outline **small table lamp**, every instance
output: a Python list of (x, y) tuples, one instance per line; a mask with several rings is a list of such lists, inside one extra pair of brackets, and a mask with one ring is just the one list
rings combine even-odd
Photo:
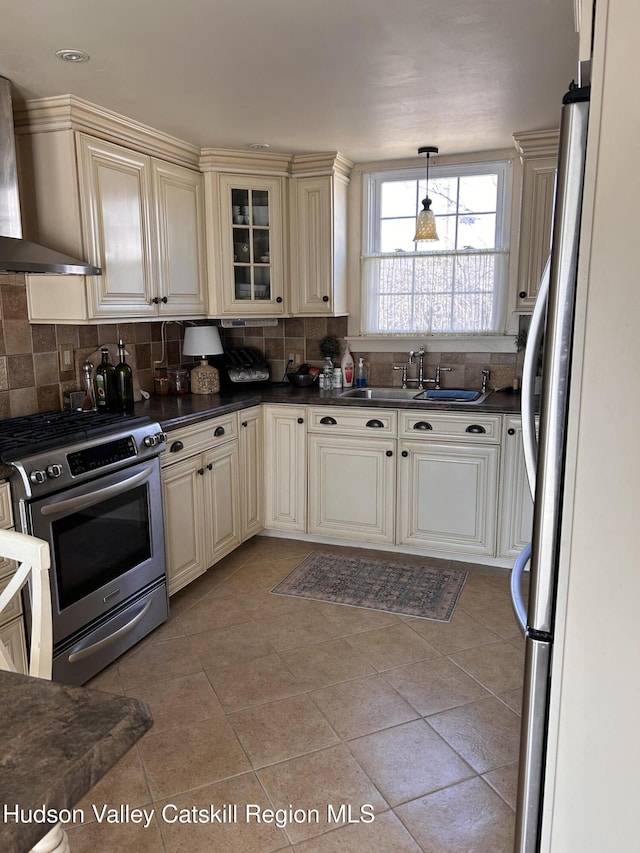
[(223, 350), (217, 326), (189, 326), (185, 328), (184, 341), (182, 351), (184, 355), (200, 356), (201, 364), (192, 369), (190, 377), (191, 392), (195, 394), (207, 394), (218, 393), (220, 389), (220, 383), (218, 370), (207, 363), (208, 356), (222, 354)]

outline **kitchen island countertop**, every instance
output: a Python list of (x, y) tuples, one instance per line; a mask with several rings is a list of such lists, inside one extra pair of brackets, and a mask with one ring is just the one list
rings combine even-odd
[[(0, 750), (2, 769), (0, 776), (0, 802), (7, 813), (0, 822), (0, 849), (5, 853), (22, 853), (31, 849), (53, 826), (29, 818), (29, 809), (72, 809), (81, 799), (134, 744), (152, 725), (151, 713), (143, 702), (90, 689), (65, 685), (10, 672), (0, 671), (0, 689), (3, 699), (2, 725), (0, 729)], [(15, 808), (26, 810), (26, 821), (16, 823), (12, 816)]]

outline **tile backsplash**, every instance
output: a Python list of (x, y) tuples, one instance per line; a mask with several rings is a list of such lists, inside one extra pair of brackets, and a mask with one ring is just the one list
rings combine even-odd
[[(83, 388), (81, 367), (88, 356), (104, 344), (116, 343), (121, 337), (134, 357), (141, 387), (151, 393), (153, 386), (154, 363), (162, 357), (164, 328), (165, 366), (192, 365), (193, 358), (182, 358), (183, 323), (175, 322), (108, 323), (97, 325), (33, 325), (28, 322), (27, 302), (24, 275), (0, 275), (0, 419), (62, 408), (64, 392)], [(347, 318), (290, 318), (279, 320), (277, 325), (242, 329), (221, 329), (224, 346), (252, 346), (264, 353), (270, 365), (273, 380), (281, 380), (290, 354), (298, 362), (323, 363), (318, 344), (325, 335), (333, 335), (342, 343), (347, 333)], [(490, 387), (510, 386), (514, 377), (521, 375), (522, 353), (516, 353), (511, 353), (426, 353), (425, 374), (431, 376), (437, 363), (454, 369), (443, 375), (442, 386), (480, 388), (482, 368), (491, 370)], [(407, 351), (384, 354), (352, 351), (354, 358), (364, 356), (368, 364), (370, 385), (400, 385), (400, 371), (392, 371), (392, 365), (406, 362)], [(61, 370), (59, 352), (61, 345), (70, 345), (75, 356), (72, 370)]]

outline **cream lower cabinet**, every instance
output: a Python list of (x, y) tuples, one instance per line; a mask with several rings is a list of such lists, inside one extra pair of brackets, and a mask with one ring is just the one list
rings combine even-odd
[(171, 432), (164, 452), (161, 457), (165, 523), (165, 541), (169, 595), (173, 594), (198, 576), (240, 544), (240, 471), (236, 412), (193, 426)]
[[(12, 599), (11, 603), (0, 615), (0, 640), (4, 645), (18, 673), (26, 674), (28, 670), (27, 654), (23, 616), (22, 601), (19, 595)], [(10, 488), (9, 483), (0, 483), (0, 529), (13, 529)], [(0, 595), (9, 583), (16, 569), (16, 564), (12, 561), (4, 559), (0, 554)]]
[(240, 479), (241, 540), (244, 541), (264, 529), (264, 468), (262, 408), (259, 406), (239, 411), (239, 433)]
[(392, 544), (394, 540), (395, 517), (396, 411), (385, 409), (368, 409), (341, 407), (314, 407), (308, 409), (308, 532), (312, 534), (383, 544)]
[(466, 555), (495, 556), (499, 475), (501, 417), (489, 415), (473, 416), (431, 413), (412, 414), (400, 412), (398, 452), (398, 503), (397, 544)]
[(500, 523), (498, 549), (498, 556), (516, 558), (520, 552), (532, 540), (533, 516), (533, 501), (529, 487), (526, 471), (522, 437), (522, 420), (518, 417), (506, 417), (504, 426), (500, 513)]
[(307, 532), (307, 442), (306, 430), (307, 408), (302, 406), (276, 405), (263, 407), (264, 428), (265, 500), (265, 528), (296, 532)]

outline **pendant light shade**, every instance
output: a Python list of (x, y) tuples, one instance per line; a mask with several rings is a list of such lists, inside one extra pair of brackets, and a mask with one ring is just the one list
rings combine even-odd
[(433, 212), (430, 208), (431, 200), (428, 196), (429, 180), (429, 158), (432, 153), (437, 154), (439, 150), (437, 147), (429, 146), (418, 149), (418, 154), (426, 154), (427, 160), (427, 170), (426, 197), (422, 200), (423, 208), (419, 213), (416, 222), (416, 232), (414, 237), (414, 241), (435, 241), (439, 240), (436, 227), (435, 216)]

